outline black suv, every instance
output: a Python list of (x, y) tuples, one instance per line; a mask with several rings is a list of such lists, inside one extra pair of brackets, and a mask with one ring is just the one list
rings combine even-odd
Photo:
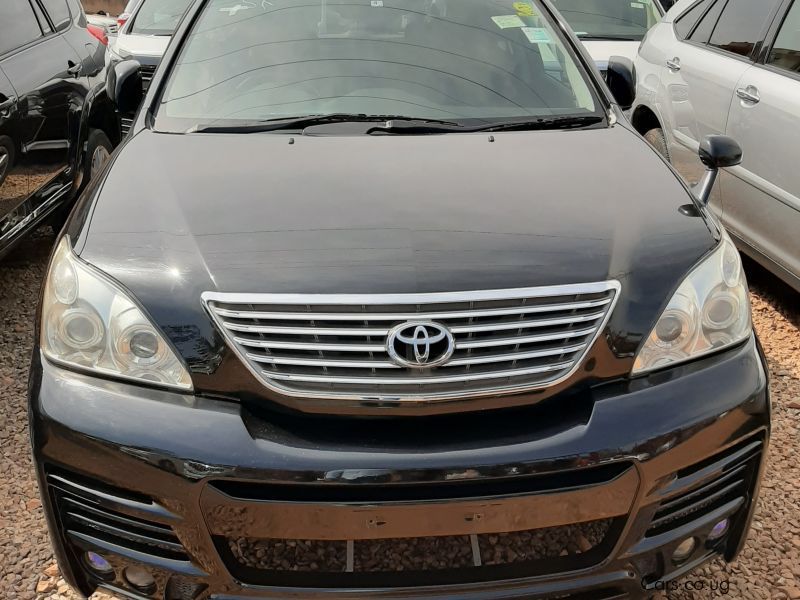
[[(76, 206), (52, 257), (42, 298), (39, 342), (33, 358), (30, 387), (31, 430), (41, 495), (65, 579), (86, 595), (99, 587), (126, 597), (174, 600), (275, 598), (376, 599), (641, 598), (717, 555), (732, 560), (745, 542), (769, 438), (770, 413), (764, 359), (752, 330), (747, 286), (737, 249), (705, 206), (719, 168), (737, 165), (742, 153), (729, 137), (708, 137), (700, 148), (708, 172), (702, 186), (691, 191), (622, 116), (633, 100), (631, 61), (610, 59), (606, 84), (548, 0), (272, 0), (265, 2), (194, 1), (176, 33), (122, 145)], [(138, 63), (128, 60), (114, 66), (108, 92), (123, 112), (140, 105), (142, 90)]]
[(56, 223), (62, 222), (80, 187), (103, 166), (119, 136), (113, 110), (105, 93), (104, 53), (107, 40), (102, 28), (87, 24), (83, 10), (78, 0), (1, 0), (0, 5), (0, 258), (22, 236), (51, 215)]

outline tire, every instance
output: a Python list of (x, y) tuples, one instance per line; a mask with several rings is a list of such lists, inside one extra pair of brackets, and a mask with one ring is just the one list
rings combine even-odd
[(98, 174), (105, 165), (113, 149), (113, 145), (107, 135), (102, 130), (96, 129), (91, 129), (87, 141), (87, 149), (85, 157), (84, 174), (84, 185), (88, 185), (92, 178)]
[(657, 152), (663, 156), (668, 161), (670, 161), (669, 151), (666, 138), (663, 129), (659, 128), (654, 128), (646, 132), (643, 136)]
[(7, 136), (0, 136), (0, 186), (2, 186), (14, 163), (15, 157), (15, 147), (13, 141)]

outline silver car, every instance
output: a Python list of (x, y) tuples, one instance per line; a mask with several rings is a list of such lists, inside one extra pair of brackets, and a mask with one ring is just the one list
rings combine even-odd
[(726, 134), (738, 140), (745, 155), (741, 165), (727, 170), (717, 183), (710, 205), (743, 251), (800, 291), (800, 170), (796, 161), (800, 147), (800, 0), (680, 0), (647, 36), (636, 59), (637, 93), (631, 116), (634, 126), (693, 184), (701, 179), (705, 167), (697, 160), (699, 143), (707, 134)]
[[(127, 15), (116, 37), (109, 44), (107, 52), (107, 64), (112, 65), (127, 59), (136, 59), (141, 65), (141, 73), (143, 84), (146, 90), (174, 32), (192, 0), (131, 0), (123, 15)], [(131, 115), (123, 115), (121, 125), (124, 134), (130, 126)]]

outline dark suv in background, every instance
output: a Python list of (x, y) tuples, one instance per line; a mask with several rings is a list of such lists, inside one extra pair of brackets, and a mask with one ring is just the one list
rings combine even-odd
[(50, 216), (61, 222), (81, 186), (104, 165), (120, 134), (105, 92), (104, 51), (108, 41), (102, 28), (88, 24), (79, 0), (1, 0), (0, 5), (0, 256), (6, 253), (19, 238)]

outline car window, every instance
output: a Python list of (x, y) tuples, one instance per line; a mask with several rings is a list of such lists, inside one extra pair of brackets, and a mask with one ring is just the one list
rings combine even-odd
[(57, 32), (69, 27), (70, 22), (70, 12), (65, 0), (41, 0), (42, 4), (49, 15)]
[(127, 33), (145, 35), (172, 35), (192, 0), (144, 0), (136, 13), (133, 21)]
[(700, 17), (714, 0), (701, 0), (681, 15), (676, 19), (674, 27), (677, 34), (680, 39), (686, 39), (694, 26)]
[(0, 55), (20, 47), (37, 39), (43, 35), (31, 6), (28, 0), (0, 0)]
[[(534, 0), (351, 0), (274, 0), (250, 8), (224, 0), (209, 0), (196, 21), (171, 72), (158, 115), (157, 129), (185, 131), (194, 123), (253, 120), (337, 113), (398, 116), (448, 120), (489, 120), (536, 115), (597, 114), (595, 96), (560, 33), (544, 15), (549, 14)], [(183, 119), (182, 127), (170, 119)]]
[(46, 17), (40, 6), (37, 2), (33, 2), (31, 5), (34, 11), (39, 25), (44, 35), (50, 34), (54, 30), (52, 30)]
[(555, 6), (580, 38), (587, 39), (600, 39), (641, 41), (649, 29), (661, 20), (661, 15), (653, 0), (641, 0), (637, 1), (625, 0), (554, 0)]
[(769, 16), (779, 0), (729, 0), (723, 11), (713, 32), (709, 44), (732, 53), (744, 56), (750, 56), (756, 44), (762, 41), (761, 36)]
[(725, 0), (718, 0), (700, 20), (696, 27), (689, 38), (692, 41), (703, 44), (707, 44), (718, 21), (721, 13), (726, 4)]
[(795, 72), (800, 72), (800, 0), (795, 0), (782, 24), (777, 37), (769, 55), (768, 64), (784, 69)]

